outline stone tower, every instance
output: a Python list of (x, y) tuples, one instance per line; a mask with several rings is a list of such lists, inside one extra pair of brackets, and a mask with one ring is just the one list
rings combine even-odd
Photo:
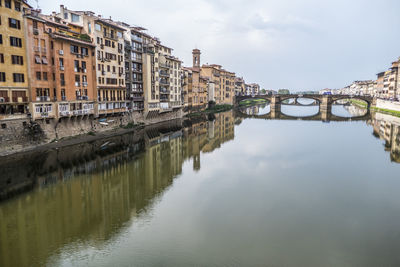
[(193, 49), (193, 53), (192, 51), (193, 57), (193, 68), (197, 68), (200, 69), (200, 57), (201, 53), (199, 49)]

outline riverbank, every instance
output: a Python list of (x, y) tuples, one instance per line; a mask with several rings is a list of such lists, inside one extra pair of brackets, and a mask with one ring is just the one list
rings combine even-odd
[(184, 111), (180, 108), (179, 110), (158, 114), (129, 113), (101, 118), (96, 118), (85, 116), (81, 116), (65, 118), (58, 120), (40, 120), (34, 121), (27, 118), (18, 120), (13, 120), (3, 121), (0, 130), (0, 156), (8, 155), (32, 150), (39, 146), (61, 142), (68, 140), (73, 140), (88, 136), (99, 136), (113, 134), (122, 130), (131, 130), (144, 125), (153, 125), (184, 118)]
[[(376, 107), (370, 107), (371, 110), (389, 115), (396, 116), (396, 117), (400, 117), (400, 111), (390, 109), (386, 108), (378, 107), (378, 106)], [(361, 108), (367, 109), (366, 108), (368, 107), (367, 103), (363, 102), (364, 101), (354, 100), (353, 99), (349, 101), (351, 102), (351, 103)]]
[(263, 99), (250, 99), (242, 101), (238, 104), (243, 107), (247, 106), (251, 106), (261, 104), (266, 104), (267, 102), (267, 100)]
[(205, 109), (205, 110), (187, 114), (186, 117), (189, 118), (194, 117), (198, 117), (202, 115), (214, 114), (228, 111), (233, 109), (233, 105), (225, 104), (219, 104), (221, 105), (216, 105), (210, 108)]

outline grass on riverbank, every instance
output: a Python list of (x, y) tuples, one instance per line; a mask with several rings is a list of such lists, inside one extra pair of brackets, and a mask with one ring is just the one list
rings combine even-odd
[(264, 99), (249, 99), (247, 100), (242, 101), (238, 104), (241, 106), (250, 106), (254, 105), (267, 103), (268, 102)]
[(231, 110), (233, 107), (233, 105), (225, 104), (221, 104), (219, 105), (215, 105), (214, 107), (205, 109), (204, 111), (194, 112), (196, 113), (191, 113), (185, 116), (190, 117), (195, 117), (203, 115), (201, 114), (219, 113)]
[[(400, 111), (397, 111), (386, 109), (374, 107), (371, 107), (371, 110), (382, 113), (398, 117), (400, 117)], [(355, 100), (351, 99), (350, 102), (355, 105), (362, 108), (366, 108), (368, 107), (367, 103), (363, 102), (364, 101)]]

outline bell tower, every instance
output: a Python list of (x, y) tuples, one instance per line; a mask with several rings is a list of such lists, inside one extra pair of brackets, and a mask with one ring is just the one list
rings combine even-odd
[(193, 49), (193, 53), (192, 51), (193, 57), (193, 68), (197, 68), (200, 69), (200, 57), (201, 53), (199, 49)]

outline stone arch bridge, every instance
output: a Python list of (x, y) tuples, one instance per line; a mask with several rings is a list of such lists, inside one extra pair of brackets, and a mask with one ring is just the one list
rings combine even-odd
[[(271, 110), (269, 114), (263, 115), (246, 115), (239, 111), (237, 115), (243, 117), (248, 117), (264, 119), (284, 119), (291, 120), (295, 119), (302, 120), (311, 120), (334, 121), (346, 121), (365, 120), (370, 117), (370, 107), (375, 105), (374, 99), (372, 97), (362, 96), (340, 95), (313, 95), (292, 94), (288, 95), (262, 95), (251, 97), (253, 96), (236, 96), (235, 102), (235, 106), (239, 108), (239, 103), (244, 100), (255, 99), (264, 99), (270, 102)], [(281, 113), (281, 106), (285, 100), (294, 99), (294, 105), (303, 105), (298, 102), (298, 98), (310, 99), (314, 100), (319, 106), (319, 112), (315, 115), (307, 117), (295, 117), (286, 115)], [(336, 102), (343, 99), (350, 99), (361, 100), (367, 103), (367, 111), (365, 115), (351, 118), (347, 118), (336, 116), (332, 114), (332, 105)], [(302, 106), (310, 106), (306, 104)]]

